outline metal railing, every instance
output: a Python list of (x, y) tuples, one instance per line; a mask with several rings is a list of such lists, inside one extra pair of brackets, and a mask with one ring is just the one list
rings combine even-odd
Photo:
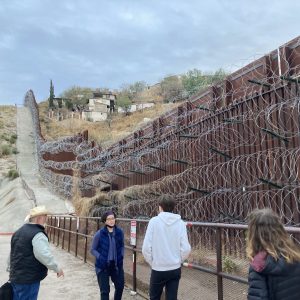
[(19, 172), (20, 178), (21, 176), (22, 185), (25, 191), (25, 193), (29, 200), (33, 201), (34, 206), (37, 206), (37, 203), (34, 191), (29, 187), (27, 183), (24, 179), (21, 174), (21, 172)]
[[(215, 223), (186, 222), (189, 238), (192, 248), (191, 255), (188, 262), (183, 263), (183, 270), (180, 285), (178, 299), (199, 299), (199, 293), (207, 300), (212, 299), (224, 300), (223, 299), (236, 300), (247, 299), (247, 284), (248, 262), (245, 251), (245, 232), (247, 229), (247, 225)], [(89, 251), (94, 233), (101, 227), (101, 223), (100, 218), (86, 217), (79, 217), (60, 215), (48, 217), (47, 231), (50, 241), (56, 245), (80, 257), (86, 262), (93, 264), (95, 260)], [(150, 269), (142, 258), (141, 251), (142, 244), (148, 222), (148, 220), (118, 218), (117, 221), (120, 227), (124, 230), (125, 244), (124, 268), (126, 275), (126, 281), (127, 285), (131, 285), (132, 291), (147, 294), (150, 273)], [(131, 233), (131, 221), (135, 221), (136, 227), (136, 245), (130, 245)], [(296, 239), (300, 236), (300, 228), (290, 227), (285, 227), (289, 233), (293, 234)]]

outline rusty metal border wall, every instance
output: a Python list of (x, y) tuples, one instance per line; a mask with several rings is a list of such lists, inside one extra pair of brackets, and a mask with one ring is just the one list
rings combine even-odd
[[(129, 155), (136, 153), (146, 147), (152, 147), (163, 142), (160, 138), (163, 134), (165, 139), (178, 139), (177, 135), (184, 134), (190, 127), (198, 127), (199, 135), (201, 132), (201, 128), (207, 128), (221, 122), (225, 119), (234, 118), (241, 114), (245, 114), (251, 108), (254, 110), (259, 108), (260, 110), (269, 103), (274, 102), (279, 103), (299, 96), (298, 83), (284, 81), (280, 78), (278, 58), (278, 51), (276, 49), (267, 55), (253, 62), (230, 75), (222, 82), (211, 87), (197, 95), (193, 96), (189, 101), (155, 120), (149, 125), (137, 131), (110, 147), (109, 151), (122, 145), (131, 144), (131, 142), (136, 140), (134, 149), (122, 147), (122, 154)], [(281, 73), (285, 73), (288, 76), (294, 76), (300, 73), (300, 46), (299, 39), (297, 38), (279, 48), (280, 54)], [(134, 174), (130, 175), (130, 179), (120, 177), (114, 181), (118, 186), (120, 190), (129, 186), (137, 184), (145, 184), (151, 182), (168, 174), (177, 174), (185, 170), (187, 165), (177, 162), (169, 166), (167, 172), (157, 170), (147, 177), (140, 176), (140, 174)], [(281, 145), (275, 138), (274, 141), (264, 145), (254, 145), (252, 149), (243, 149), (242, 147), (233, 153), (229, 153), (232, 157), (262, 150), (270, 149)], [(174, 131), (167, 126), (174, 120), (178, 121), (180, 115), (187, 115), (185, 118), (181, 119), (178, 125), (181, 131)], [(287, 148), (295, 148), (300, 146), (299, 137), (291, 140)], [(271, 86), (256, 85), (248, 81), (254, 79), (257, 81), (262, 80), (267, 81)], [(201, 110), (195, 111), (194, 108), (202, 105), (209, 110)], [(255, 128), (254, 124), (247, 124), (260, 135), (259, 128)], [(151, 137), (151, 142), (142, 139), (144, 136)], [(289, 127), (288, 120), (285, 126)], [(169, 154), (174, 157), (174, 152)], [(192, 114), (187, 113), (192, 110)]]
[[(144, 127), (126, 137), (105, 150), (110, 154), (109, 161), (119, 160), (119, 156), (126, 157), (137, 154), (147, 148), (154, 148), (166, 141), (178, 141), (185, 138), (192, 131), (199, 134), (228, 120), (235, 119), (242, 115), (246, 115), (250, 112), (262, 111), (271, 104), (279, 104), (299, 97), (298, 77), (300, 73), (300, 45), (298, 37), (230, 75), (221, 82), (192, 97), (177, 108), (163, 115)], [(192, 154), (188, 159), (193, 160), (195, 166), (200, 166), (206, 163), (216, 164), (225, 162), (232, 158), (281, 147), (288, 149), (298, 149), (300, 145), (299, 134), (281, 139), (271, 136), (267, 129), (266, 120), (257, 117), (256, 124), (250, 119), (245, 119), (242, 125), (237, 124), (233, 126), (237, 132), (246, 139), (250, 137), (248, 132), (243, 129), (244, 125), (252, 131), (259, 139), (250, 146), (241, 145), (233, 149), (228, 150), (225, 145), (223, 149), (213, 149), (208, 145), (213, 143), (216, 135), (210, 134), (206, 135), (207, 146), (205, 151), (212, 151), (216, 153), (209, 161), (203, 162), (203, 153), (193, 151), (193, 146), (192, 142), (189, 149), (181, 149), (179, 157), (179, 151), (169, 150), (166, 154), (164, 148), (160, 150), (163, 155), (171, 158), (171, 163), (167, 163), (164, 170), (156, 168), (150, 173), (144, 174), (137, 172), (131, 172), (132, 167), (131, 162), (127, 162), (127, 170), (132, 173), (122, 176), (117, 176), (112, 179), (114, 189), (119, 190), (135, 185), (144, 185), (169, 175), (179, 174), (186, 170), (189, 166), (182, 156)], [(290, 121), (288, 110), (283, 117), (283, 126), (292, 132), (296, 130)], [(277, 188), (266, 182), (261, 184), (256, 192), (261, 192)], [(41, 137), (39, 123), (35, 122), (36, 131)], [(192, 202), (198, 196), (196, 192), (188, 198)], [(300, 197), (299, 179), (296, 194)], [(273, 115), (274, 122), (278, 121), (278, 115)], [(299, 211), (299, 207), (291, 206), (292, 210)], [(236, 137), (229, 134), (230, 139), (234, 142)], [(222, 178), (219, 178), (219, 183), (222, 187)], [(299, 223), (298, 216), (293, 222)], [(37, 110), (36, 104), (31, 108)], [(224, 193), (224, 203), (226, 203), (226, 197)], [(90, 150), (95, 145), (90, 144)], [(184, 207), (177, 207), (184, 211)], [(211, 214), (208, 208), (207, 215)]]
[[(137, 131), (110, 147), (111, 152), (115, 155), (110, 159), (118, 158), (118, 153), (124, 157), (134, 155), (149, 147), (156, 147), (166, 141), (178, 140), (185, 135), (189, 135), (190, 129), (200, 134), (208, 128), (215, 127), (226, 120), (235, 119), (252, 111), (262, 111), (270, 105), (283, 103), (293, 99), (299, 99), (299, 91), (298, 80), (285, 80), (299, 76), (300, 62), (300, 50), (299, 39), (295, 39), (276, 50), (230, 75), (222, 82), (193, 97), (187, 102), (155, 120), (149, 125)], [(273, 136), (267, 130), (266, 120), (258, 117), (256, 125), (251, 119), (244, 120), (242, 125), (236, 124), (235, 128), (246, 140), (249, 133), (243, 129), (243, 125), (250, 129), (254, 135), (258, 137), (256, 142), (249, 146), (242, 145), (233, 150), (221, 149), (214, 149), (228, 156), (217, 155), (211, 160), (204, 163), (218, 164), (233, 158), (274, 149), (281, 147), (287, 149), (299, 149), (300, 143), (299, 134), (281, 140)], [(178, 157), (178, 151), (171, 150), (166, 156), (175, 162), (167, 164), (163, 170), (156, 169), (152, 173), (142, 174), (137, 172), (124, 176), (119, 176), (113, 181), (120, 191), (133, 185), (144, 185), (157, 180), (165, 176), (178, 174), (190, 167), (185, 161), (184, 157)], [(266, 181), (255, 191), (263, 197), (263, 192), (278, 189)], [(287, 131), (295, 131), (289, 117), (288, 110), (283, 117), (283, 125)], [(299, 212), (299, 205), (289, 199), (289, 191), (282, 191), (286, 194), (287, 201), (290, 201), (290, 210)], [(192, 160), (201, 162), (192, 166), (200, 166), (204, 164), (200, 154), (194, 152)], [(273, 210), (277, 210), (276, 205), (280, 202), (282, 195), (277, 194), (275, 198)], [(300, 199), (299, 178), (297, 178), (296, 198)], [(200, 196), (195, 192), (190, 198), (190, 205), (194, 205), (193, 199)], [(209, 144), (213, 143), (214, 135), (212, 134), (207, 137)], [(270, 160), (269, 165), (270, 177), (274, 176)], [(274, 122), (279, 122), (277, 114), (271, 116)], [(292, 222), (292, 224), (300, 222), (299, 214)], [(184, 208), (179, 206), (178, 209), (184, 217)], [(180, 130), (174, 130), (170, 125), (174, 126), (174, 121)], [(224, 194), (224, 204), (228, 200)], [(254, 84), (261, 81), (267, 84)], [(126, 169), (131, 170), (130, 162)], [(135, 146), (131, 147), (126, 148), (126, 144)], [(206, 109), (194, 109), (201, 106)], [(186, 149), (186, 153), (191, 153), (190, 149)], [(208, 216), (212, 213), (208, 210), (206, 215)], [(236, 137), (231, 137), (233, 144)], [(147, 207), (140, 208), (145, 212)], [(222, 177), (219, 181), (222, 187)], [(252, 172), (256, 172), (254, 165)], [(299, 173), (300, 166), (296, 167)], [(285, 73), (285, 77), (280, 75)], [(212, 150), (207, 147), (207, 151)], [(242, 210), (242, 206), (237, 209)]]

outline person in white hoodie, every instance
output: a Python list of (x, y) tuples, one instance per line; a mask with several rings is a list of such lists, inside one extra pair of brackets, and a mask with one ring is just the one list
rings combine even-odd
[(181, 265), (183, 261), (187, 259), (190, 253), (191, 249), (188, 239), (186, 227), (180, 215), (173, 213), (176, 202), (170, 195), (164, 195), (159, 198), (159, 212), (158, 216), (152, 218), (149, 222), (146, 232), (143, 244), (142, 251), (144, 257), (151, 267), (150, 288), (150, 300), (160, 300), (163, 289), (165, 286), (166, 300), (176, 300), (178, 291), (179, 282), (181, 275)]

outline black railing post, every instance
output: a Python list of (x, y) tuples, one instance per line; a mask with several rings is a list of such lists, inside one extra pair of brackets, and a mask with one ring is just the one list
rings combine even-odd
[(216, 249), (217, 267), (217, 282), (218, 296), (218, 300), (223, 300), (223, 278), (221, 274), (220, 274), (222, 271), (222, 250), (221, 231), (222, 229), (217, 227), (216, 230)]
[(58, 230), (57, 241), (57, 246), (59, 246), (60, 232), (60, 215), (58, 218), (57, 226)]
[(80, 219), (78, 216), (76, 219), (76, 233), (75, 248), (75, 257), (77, 257), (78, 249), (78, 234), (80, 222), (79, 224), (80, 221)]
[(137, 251), (136, 247), (137, 243), (137, 221), (135, 220), (131, 220), (130, 223), (130, 244), (132, 247), (132, 286), (131, 295), (135, 295), (137, 290), (137, 276), (136, 272), (137, 268)]
[(88, 226), (88, 218), (86, 218), (85, 231), (86, 236), (85, 237), (85, 241), (84, 256), (84, 261), (86, 264), (87, 258), (87, 242)]
[(54, 218), (54, 223), (53, 234), (54, 232), (53, 237), (53, 241), (52, 239), (53, 244), (55, 244), (56, 230), (56, 221), (57, 217)]
[(136, 246), (133, 246), (133, 270), (132, 268), (133, 272), (133, 280), (132, 285), (133, 289), (132, 287), (133, 294), (135, 294), (137, 290), (137, 282), (136, 265), (137, 265), (136, 260)]
[(49, 239), (50, 243), (51, 242), (52, 228), (51, 226), (52, 226), (52, 217), (48, 217), (47, 224), (51, 225), (50, 226), (48, 228), (48, 234), (47, 232)]
[(72, 222), (72, 217), (70, 217), (69, 220), (69, 228), (68, 243), (68, 252), (70, 252), (70, 248), (71, 236)]
[(62, 240), (62, 249), (64, 249), (64, 243), (65, 235), (65, 231), (66, 227), (65, 229), (66, 222), (66, 219), (67, 218), (63, 217), (63, 225)]

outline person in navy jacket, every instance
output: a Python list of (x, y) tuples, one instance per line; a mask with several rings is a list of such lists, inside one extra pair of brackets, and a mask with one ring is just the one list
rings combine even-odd
[(300, 250), (299, 245), (296, 245), (285, 230), (278, 216), (270, 209), (260, 209), (252, 212), (249, 216), (249, 224), (247, 240), (247, 252), (248, 256), (251, 260), (248, 279), (249, 284), (248, 295), (248, 300), (300, 300)]
[(95, 268), (101, 295), (101, 300), (109, 300), (110, 287), (109, 284), (109, 276), (114, 283), (115, 289), (114, 300), (121, 300), (124, 287), (124, 272), (123, 268), (124, 246), (124, 235), (122, 229), (116, 226), (116, 214), (112, 211), (108, 211), (103, 214), (101, 219), (105, 226), (96, 232), (92, 242), (91, 253), (96, 258), (95, 263)]

